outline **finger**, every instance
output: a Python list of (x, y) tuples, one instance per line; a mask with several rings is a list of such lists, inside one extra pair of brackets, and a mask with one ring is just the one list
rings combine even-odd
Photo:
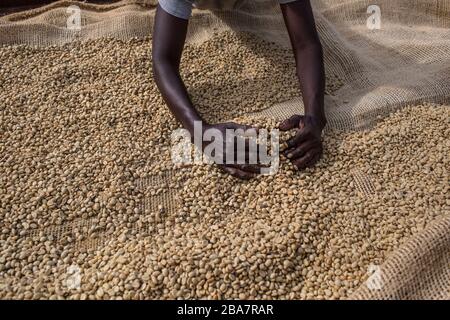
[(282, 131), (285, 131), (290, 130), (296, 128), (298, 128), (298, 125), (303, 116), (300, 115), (294, 115), (289, 118), (285, 120), (279, 125), (279, 129)]
[(321, 157), (321, 153), (319, 153), (311, 159), (305, 166), (305, 168), (309, 167), (313, 167), (320, 159)]
[(242, 164), (240, 165), (232, 165), (228, 166), (239, 170), (248, 173), (260, 174), (261, 172), (261, 168), (257, 165)]
[(309, 139), (310, 133), (309, 131), (305, 130), (299, 129), (294, 137), (289, 139), (286, 142), (287, 146), (287, 150), (288, 149), (301, 145), (300, 144), (308, 139)]
[(306, 154), (306, 152), (312, 149), (317, 146), (317, 142), (312, 140), (310, 140), (303, 143), (299, 146), (288, 149), (284, 151), (285, 156), (290, 159), (294, 159), (299, 158)]
[(236, 168), (225, 166), (221, 166), (221, 169), (232, 176), (239, 179), (244, 180), (248, 180), (254, 177), (255, 175), (255, 174), (248, 172), (246, 172)]
[(303, 129), (305, 126), (305, 117), (302, 117), (300, 120), (298, 125), (299, 129)]
[(302, 170), (306, 168), (307, 164), (320, 152), (317, 150), (310, 150), (302, 157), (296, 159), (291, 162), (296, 166), (298, 170)]
[(315, 156), (309, 161), (305, 164), (304, 165), (302, 169), (304, 170), (305, 169), (314, 167), (314, 165), (320, 160), (320, 156), (319, 154)]

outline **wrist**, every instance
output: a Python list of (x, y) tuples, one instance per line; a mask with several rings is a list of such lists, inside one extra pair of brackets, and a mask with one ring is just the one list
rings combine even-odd
[(327, 123), (327, 119), (326, 118), (323, 114), (309, 113), (305, 113), (305, 117), (309, 118), (314, 125), (320, 128), (320, 130), (323, 130)]
[(190, 133), (193, 138), (194, 134), (199, 133), (203, 134), (205, 130), (209, 127), (209, 124), (204, 121), (200, 119), (195, 119), (197, 120), (190, 120), (182, 123), (183, 127)]
[(192, 143), (196, 145), (201, 149), (203, 150), (204, 146), (203, 136), (204, 136), (205, 131), (212, 127), (212, 125), (202, 120), (193, 120), (188, 122), (188, 123), (183, 125), (186, 130), (188, 130), (189, 134), (190, 134), (191, 142)]

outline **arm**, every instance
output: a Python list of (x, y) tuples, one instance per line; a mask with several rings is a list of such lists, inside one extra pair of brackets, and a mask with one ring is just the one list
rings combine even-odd
[(191, 103), (188, 93), (180, 75), (179, 68), (183, 49), (186, 37), (188, 24), (188, 20), (178, 18), (166, 12), (158, 5), (156, 12), (152, 48), (153, 72), (155, 81), (160, 91), (170, 110), (188, 131), (193, 135), (193, 127), (194, 121), (202, 121), (200, 116)]
[(288, 148), (285, 153), (300, 170), (312, 165), (319, 160), (322, 153), (321, 133), (326, 124), (326, 119), (324, 109), (325, 76), (323, 60), (323, 51), (317, 31), (311, 5), (309, 0), (301, 0), (281, 5), (281, 8), (292, 46), (296, 62), (296, 72), (299, 79), (305, 110), (305, 116), (296, 115), (283, 122), (280, 127), (281, 130), (299, 129), (296, 136), (288, 142)]
[[(226, 123), (210, 125), (204, 122), (201, 117), (192, 104), (185, 86), (181, 78), (179, 69), (183, 49), (186, 37), (188, 24), (188, 20), (176, 17), (166, 12), (158, 5), (156, 13), (153, 33), (152, 52), (153, 73), (155, 81), (163, 97), (169, 108), (176, 118), (190, 133), (192, 138), (194, 135), (194, 121), (203, 121), (203, 130), (210, 129), (216, 129), (221, 131), (224, 137), (227, 129), (241, 129), (245, 130), (249, 127), (233, 123)], [(259, 172), (259, 167), (255, 165), (219, 164), (219, 167), (228, 173), (241, 179), (249, 179)], [(216, 150), (226, 150), (225, 146), (216, 145)], [(198, 146), (203, 149), (205, 145)], [(222, 159), (226, 159), (225, 153)]]

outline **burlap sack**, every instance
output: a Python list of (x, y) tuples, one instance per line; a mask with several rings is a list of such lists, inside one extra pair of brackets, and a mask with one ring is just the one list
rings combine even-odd
[[(343, 86), (332, 96), (326, 96), (326, 108), (330, 126), (347, 130), (357, 130), (369, 128), (380, 118), (402, 107), (423, 102), (448, 103), (450, 99), (450, 0), (377, 0), (381, 22), (380, 29), (372, 22), (378, 9), (371, 7), (373, 1), (333, 0), (314, 0), (313, 3), (318, 27), (324, 47), (327, 73), (337, 77), (343, 81)], [(109, 5), (97, 5), (63, 0), (41, 8), (0, 17), (0, 44), (24, 44), (36, 46), (60, 45), (72, 41), (109, 37), (122, 38), (151, 36), (156, 0), (125, 0)], [(351, 297), (358, 299), (450, 299), (450, 215), (447, 214), (392, 254), (374, 275)], [(227, 9), (213, 14), (207, 11), (194, 10), (187, 42), (201, 42), (211, 37), (213, 31), (227, 30), (231, 29), (252, 32), (262, 38), (287, 47), (289, 42), (278, 5), (275, 1), (267, 0), (227, 1), (225, 8), (221, 2), (213, 4), (214, 8)], [(276, 118), (284, 118), (292, 114), (302, 112), (302, 101), (299, 97), (264, 110), (262, 114)], [(67, 28), (68, 8), (74, 4), (83, 10), (82, 30), (71, 30)], [(171, 203), (170, 193), (164, 201)], [(203, 0), (197, 7), (206, 7)]]
[(353, 294), (351, 298), (356, 299), (439, 299), (446, 300), (450, 299), (450, 216), (448, 215), (435, 222), (421, 233), (415, 236), (390, 256), (378, 270)]

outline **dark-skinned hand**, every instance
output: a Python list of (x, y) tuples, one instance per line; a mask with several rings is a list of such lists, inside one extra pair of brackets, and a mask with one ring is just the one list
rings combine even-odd
[[(257, 164), (249, 164), (250, 154), (249, 145), (250, 145), (248, 140), (241, 137), (235, 138), (232, 145), (228, 145), (228, 148), (234, 148), (234, 164), (229, 164), (225, 163), (228, 150), (227, 149), (225, 137), (226, 137), (226, 129), (241, 129), (245, 131), (249, 129), (254, 129), (257, 133), (257, 129), (250, 126), (243, 125), (232, 122), (225, 123), (222, 123), (210, 125), (204, 125), (204, 130), (211, 129), (215, 129), (219, 130), (224, 138), (223, 144), (215, 144), (215, 141), (210, 142), (208, 141), (203, 143), (203, 149), (212, 143), (214, 147), (215, 152), (222, 152), (223, 156), (223, 164), (217, 164), (220, 169), (234, 177), (245, 180), (248, 180), (261, 173), (261, 166)], [(245, 154), (243, 157), (245, 160), (245, 164), (237, 164), (237, 158), (238, 154), (237, 149), (237, 139), (244, 139), (245, 150)]]
[(298, 170), (302, 170), (315, 164), (320, 158), (323, 152), (323, 148), (321, 134), (324, 126), (314, 117), (308, 116), (294, 115), (280, 124), (279, 129), (282, 131), (297, 129), (297, 132), (295, 136), (287, 141), (287, 148), (281, 152), (289, 159)]

